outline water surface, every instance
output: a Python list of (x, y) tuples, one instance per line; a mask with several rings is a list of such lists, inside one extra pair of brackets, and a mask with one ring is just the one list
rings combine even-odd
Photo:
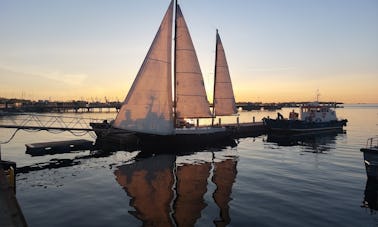
[[(25, 154), (25, 144), (30, 143), (74, 139), (79, 139), (68, 132), (56, 134), (45, 132), (31, 132), (19, 131), (9, 144), (1, 145), (3, 159), (17, 162), (18, 168), (47, 162), (53, 159), (66, 159), (72, 161), (72, 166), (50, 169), (43, 169), (17, 174), (17, 197), (29, 225), (34, 226), (137, 226), (145, 225), (168, 226), (225, 226), (374, 226), (378, 225), (378, 217), (374, 209), (362, 207), (365, 196), (365, 187), (369, 186), (370, 197), (378, 192), (374, 183), (368, 185), (361, 153), (359, 149), (365, 145), (367, 138), (378, 134), (378, 105), (344, 105), (346, 107), (337, 109), (338, 116), (349, 120), (344, 132), (302, 137), (291, 140), (262, 135), (258, 137), (240, 139), (237, 146), (206, 150), (192, 153), (151, 155), (135, 151), (117, 150), (107, 155), (93, 157), (89, 151), (34, 157)], [(276, 117), (276, 111), (253, 111), (240, 113), (241, 122), (250, 121), (255, 117), (257, 122), (266, 116)], [(114, 113), (93, 113), (91, 114), (67, 114), (81, 117), (112, 118)], [(0, 129), (0, 141), (7, 140), (13, 131)], [(94, 140), (90, 133), (78, 138)], [(234, 122), (236, 117), (222, 119), (222, 122)], [(293, 109), (278, 110), (285, 116)]]

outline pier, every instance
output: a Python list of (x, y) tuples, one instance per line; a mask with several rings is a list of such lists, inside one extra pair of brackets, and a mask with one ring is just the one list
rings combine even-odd
[(75, 101), (71, 101), (59, 102), (43, 100), (36, 101), (11, 99), (12, 100), (0, 100), (0, 111), (5, 112), (23, 112), (46, 113), (52, 112), (59, 113), (72, 112), (76, 113), (93, 112), (118, 112), (120, 108), (122, 103), (117, 101), (113, 102), (97, 102)]
[[(72, 112), (76, 113), (93, 112), (118, 112), (123, 102), (115, 101), (98, 102), (76, 101), (77, 100), (63, 102), (42, 100), (36, 101), (17, 99), (0, 99), (0, 112), (28, 112), (43, 113), (54, 112), (59, 113)], [(236, 107), (245, 111), (260, 110), (275, 110), (287, 107), (293, 108), (294, 107), (298, 107), (309, 102), (289, 102), (273, 103), (251, 102), (237, 102)], [(338, 107), (344, 103), (338, 102), (318, 102), (321, 104), (325, 104), (332, 105)], [(212, 107), (212, 104), (209, 105)]]

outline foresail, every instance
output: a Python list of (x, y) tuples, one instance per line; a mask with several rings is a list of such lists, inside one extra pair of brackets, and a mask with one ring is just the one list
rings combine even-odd
[(217, 116), (231, 115), (237, 113), (234, 95), (230, 75), (226, 58), (222, 43), (217, 31), (216, 38), (216, 53), (215, 74), (214, 97), (214, 111), (215, 111), (214, 115)]
[(172, 45), (172, 31), (173, 9), (173, 2), (171, 2), (155, 37), (141, 67), (125, 100), (113, 124), (114, 127), (132, 131), (162, 135), (173, 134), (173, 129), (172, 93), (171, 63)]
[(176, 77), (175, 84), (176, 82), (176, 118), (194, 118), (211, 117), (211, 115), (201, 70), (189, 31), (179, 6), (177, 6), (176, 19), (176, 23), (177, 27), (176, 32), (176, 52), (175, 50), (176, 65), (175, 69)]

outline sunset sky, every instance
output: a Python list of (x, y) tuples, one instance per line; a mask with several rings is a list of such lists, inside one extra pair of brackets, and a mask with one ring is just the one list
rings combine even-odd
[[(237, 101), (268, 102), (297, 101), (310, 101), (316, 99), (316, 91), (320, 90), (320, 101), (339, 101), (347, 103), (378, 103), (378, 0), (205, 0), (181, 0), (179, 2), (190, 31), (198, 56), (210, 100), (212, 96), (214, 65), (215, 31), (218, 27), (226, 53)], [(21, 1), (0, 0), (0, 97), (61, 100), (79, 99), (104, 101), (104, 96), (111, 100), (123, 101), (139, 69), (169, 4), (170, 0), (110, 0), (106, 1), (94, 0), (27, 0)]]

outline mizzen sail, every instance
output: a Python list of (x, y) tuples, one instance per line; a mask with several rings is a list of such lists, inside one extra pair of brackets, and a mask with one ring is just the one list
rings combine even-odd
[(172, 134), (173, 130), (172, 92), (171, 58), (172, 52), (172, 32), (173, 10), (173, 2), (171, 2), (148, 52), (140, 69), (133, 83), (113, 124), (114, 127), (137, 132), (165, 135)]
[(175, 73), (176, 77), (175, 81), (176, 87), (175, 91), (176, 95), (176, 118), (194, 118), (211, 117), (210, 110), (205, 88), (202, 74), (192, 40), (186, 23), (180, 8), (177, 4), (176, 19), (176, 39), (175, 56), (176, 60), (175, 69)]
[(216, 50), (215, 71), (214, 94), (214, 116), (220, 116), (231, 115), (237, 113), (234, 94), (228, 66), (225, 54), (221, 40), (217, 30), (216, 39)]

